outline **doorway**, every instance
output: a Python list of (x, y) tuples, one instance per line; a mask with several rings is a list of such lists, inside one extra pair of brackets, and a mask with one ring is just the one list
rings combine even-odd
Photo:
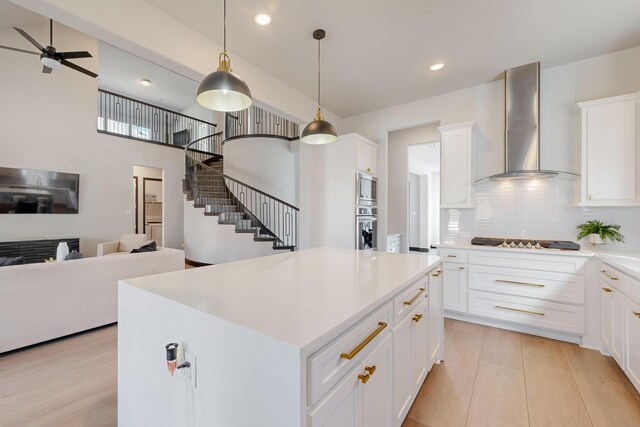
[(428, 252), (431, 247), (440, 242), (440, 141), (408, 146), (408, 219), (407, 223), (408, 227), (407, 233), (410, 251)]
[(154, 240), (159, 247), (163, 246), (164, 217), (163, 200), (164, 191), (163, 170), (158, 168), (137, 165), (133, 167), (134, 191), (134, 210), (135, 214), (134, 225), (134, 232), (137, 234), (146, 234), (149, 240)]

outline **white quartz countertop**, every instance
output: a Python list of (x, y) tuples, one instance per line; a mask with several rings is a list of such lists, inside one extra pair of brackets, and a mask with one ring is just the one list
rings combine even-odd
[(314, 248), (305, 250), (139, 278), (122, 281), (121, 286), (133, 286), (288, 343), (304, 352), (313, 351), (327, 336), (336, 334), (379, 306), (398, 292), (436, 266), (440, 261), (438, 257), (421, 254), (405, 254), (325, 248)]
[(581, 250), (577, 251), (570, 250), (550, 249), (543, 249), (509, 248), (491, 246), (473, 245), (470, 243), (457, 243), (453, 244), (447, 243), (437, 244), (435, 247), (445, 249), (454, 249), (477, 250), (487, 251), (510, 252), (533, 254), (561, 255), (566, 256), (590, 257), (595, 256), (593, 252)]

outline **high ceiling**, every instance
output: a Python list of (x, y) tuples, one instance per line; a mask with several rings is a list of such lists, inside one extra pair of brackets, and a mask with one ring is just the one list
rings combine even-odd
[[(315, 28), (325, 28), (328, 37), (323, 41), (323, 105), (344, 117), (468, 87), (496, 79), (504, 69), (539, 60), (544, 68), (640, 45), (640, 0), (406, 0), (401, 2), (385, 0), (334, 0), (312, 1), (288, 0), (245, 0), (228, 2), (228, 47), (231, 53), (240, 55), (298, 90), (315, 97), (316, 83), (316, 43), (310, 35)], [(174, 0), (146, 0), (151, 4), (217, 42), (222, 43), (222, 0), (182, 0), (177, 8)], [(252, 19), (258, 12), (269, 12), (273, 19), (271, 25), (259, 28)], [(429, 64), (444, 62), (446, 67), (438, 72), (429, 71)]]
[(34, 13), (19, 6), (13, 4), (8, 0), (0, 0), (0, 29), (11, 27), (18, 27), (45, 24), (49, 21), (47, 18)]

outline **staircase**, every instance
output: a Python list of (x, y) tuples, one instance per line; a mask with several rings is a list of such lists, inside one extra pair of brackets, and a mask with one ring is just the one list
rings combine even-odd
[(218, 223), (222, 225), (233, 226), (236, 233), (252, 233), (254, 242), (273, 242), (273, 250), (295, 250), (297, 246), (298, 208), (224, 174), (223, 169), (224, 160), (222, 154), (210, 152), (218, 150), (200, 150), (195, 147), (221, 147), (222, 134), (218, 133), (207, 137), (215, 141), (194, 141), (185, 147), (186, 172), (182, 187), (188, 201), (193, 201), (195, 208), (204, 208), (204, 215), (218, 217)]

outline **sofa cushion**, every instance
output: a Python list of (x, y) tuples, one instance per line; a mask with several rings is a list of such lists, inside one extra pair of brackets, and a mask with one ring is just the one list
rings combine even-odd
[(127, 234), (121, 236), (118, 251), (123, 252), (130, 253), (133, 249), (137, 249), (146, 242), (148, 238), (146, 234)]
[(157, 251), (157, 246), (155, 241), (151, 241), (151, 242), (144, 245), (139, 248), (135, 249), (134, 248), (131, 252), (132, 254), (135, 253), (152, 252)]
[(0, 267), (5, 266), (20, 265), (24, 264), (24, 257), (20, 256), (18, 257), (0, 257)]

